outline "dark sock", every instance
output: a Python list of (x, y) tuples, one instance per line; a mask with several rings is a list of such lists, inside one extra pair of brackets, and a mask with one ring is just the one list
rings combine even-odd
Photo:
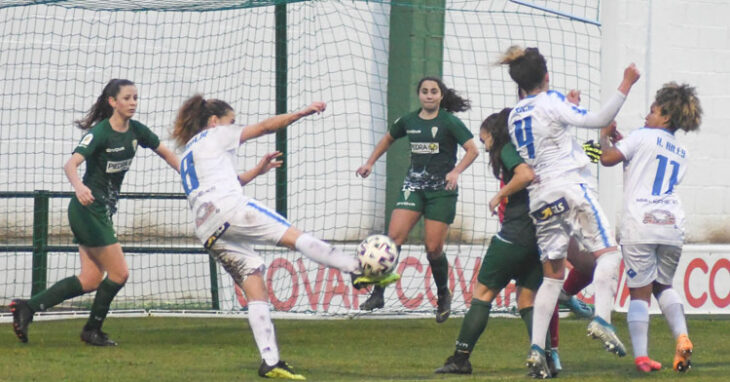
[(591, 283), (593, 278), (593, 273), (585, 274), (574, 268), (570, 270), (570, 271), (563, 285), (563, 290), (570, 296), (575, 295)]
[(384, 293), (385, 287), (380, 287), (382, 286), (375, 285), (373, 288), (371, 295), (375, 295), (378, 294), (382, 296), (384, 295)]
[(455, 354), (462, 353), (466, 353), (468, 359), (468, 354), (472, 351), (476, 343), (485, 329), (487, 324), (491, 309), (491, 303), (473, 298), (471, 302), (471, 305), (464, 318), (461, 327), (456, 344), (456, 350)]
[(559, 339), (559, 309), (557, 305), (556, 306), (551, 321), (549, 325), (549, 332), (551, 347), (558, 347)]
[(83, 294), (84, 293), (79, 279), (75, 276), (71, 276), (57, 282), (50, 287), (32, 297), (28, 302), (28, 304), (33, 311), (43, 311), (52, 307), (66, 300)]
[(445, 253), (435, 260), (429, 259), (429, 261), (432, 271), (433, 276), (437, 289), (438, 293), (441, 294), (448, 292), (448, 272), (449, 266), (447, 257), (446, 257)]
[(107, 315), (111, 303), (113, 299), (125, 284), (118, 284), (106, 278), (102, 281), (97, 290), (95, 298), (91, 308), (91, 312), (88, 320), (84, 328), (86, 330), (101, 329), (103, 322)]
[(533, 312), (534, 311), (533, 307), (529, 307), (527, 308), (521, 309), (520, 308), (519, 313), (524, 323), (525, 323), (528, 335), (528, 339), (531, 341), (532, 334), (532, 330)]

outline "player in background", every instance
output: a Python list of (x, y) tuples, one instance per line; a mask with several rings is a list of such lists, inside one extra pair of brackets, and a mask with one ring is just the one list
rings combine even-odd
[[(28, 342), (28, 327), (33, 318), (34, 312), (46, 310), (68, 299), (96, 290), (89, 318), (81, 333), (81, 340), (91, 345), (102, 346), (113, 346), (117, 345), (101, 329), (113, 299), (126, 282), (129, 274), (127, 263), (113, 227), (112, 217), (115, 212), (122, 181), (131, 164), (139, 146), (150, 148), (168, 163), (174, 170), (179, 171), (179, 161), (173, 152), (161, 143), (157, 135), (140, 122), (132, 119), (138, 106), (138, 92), (134, 83), (125, 79), (112, 79), (106, 85), (94, 104), (83, 119), (75, 122), (78, 127), (87, 131), (64, 166), (65, 173), (75, 191), (68, 208), (68, 217), (74, 240), (79, 246), (81, 270), (78, 276), (71, 276), (61, 280), (28, 300), (14, 299), (10, 305), (13, 316), (13, 327), (16, 335), (23, 342)], [(78, 167), (86, 160), (86, 171), (82, 180), (78, 174)]]
[(336, 248), (294, 227), (283, 217), (242, 192), (241, 188), (257, 176), (281, 165), (276, 159), (282, 153), (274, 152), (265, 155), (253, 169), (237, 174), (235, 166), (237, 148), (245, 142), (277, 131), (306, 116), (325, 111), (325, 102), (315, 102), (296, 112), (278, 115), (251, 125), (236, 125), (234, 109), (224, 101), (216, 99), (205, 99), (200, 95), (195, 95), (186, 101), (179, 110), (172, 135), (179, 146), (184, 146), (181, 165), (182, 184), (193, 214), (196, 235), (211, 256), (222, 265), (245, 294), (248, 301), (250, 326), (262, 359), (258, 374), (262, 377), (304, 380), (304, 376), (298, 374), (284, 361), (280, 359), (274, 328), (270, 315), (267, 290), (264, 279), (265, 262), (253, 248), (254, 244), (274, 244), (298, 251), (314, 261), (352, 274), (354, 287), (359, 288), (376, 283), (385, 284), (396, 281), (400, 277), (392, 273), (378, 279), (362, 276), (360, 263), (355, 255), (346, 255)]
[(535, 294), (542, 280), (542, 274), (535, 234), (535, 227), (529, 215), (529, 201), (526, 187), (534, 178), (534, 172), (519, 155), (511, 142), (507, 128), (507, 120), (511, 109), (506, 108), (498, 113), (491, 114), (483, 122), (480, 128), (479, 137), (490, 157), (490, 163), (494, 176), (506, 184), (489, 200), (489, 208), (494, 214), (504, 199), (508, 199), (503, 211), (501, 230), (493, 236), (480, 268), (470, 307), (465, 316), (457, 339), (455, 351), (435, 373), (471, 374), (472, 370), (469, 358), (477, 341), (487, 326), (493, 300), (512, 279), (516, 279), (517, 293), (517, 305), (520, 315), (525, 323), (529, 338), (532, 330), (533, 305)]
[(625, 349), (610, 322), (614, 296), (616, 291), (620, 258), (614, 238), (592, 188), (587, 185), (588, 160), (581, 147), (569, 133), (567, 126), (595, 128), (606, 126), (618, 112), (632, 86), (639, 79), (639, 73), (633, 64), (625, 69), (623, 79), (617, 91), (597, 114), (567, 104), (562, 94), (549, 90), (549, 78), (546, 61), (537, 48), (524, 49), (513, 46), (505, 54), (500, 63), (509, 65), (509, 75), (528, 95), (514, 107), (509, 119), (510, 136), (522, 158), (535, 169), (536, 179), (528, 187), (530, 199), (530, 211), (536, 226), (538, 246), (540, 250), (544, 277), (535, 301), (531, 349), (526, 362), (532, 377), (545, 378), (551, 376), (545, 357), (545, 335), (564, 281), (565, 261), (570, 238), (574, 237), (597, 258), (594, 275), (595, 293), (595, 316), (586, 329), (589, 335), (600, 339), (609, 351), (625, 356)]
[(648, 357), (649, 303), (653, 292), (676, 340), (676, 346), (673, 364), (674, 370), (683, 372), (689, 369), (693, 346), (688, 337), (688, 332), (680, 296), (672, 287), (672, 282), (681, 254), (684, 237), (685, 214), (675, 187), (680, 184), (686, 174), (688, 155), (686, 148), (678, 141), (675, 134), (679, 129), (688, 132), (698, 130), (701, 123), (702, 109), (694, 88), (688, 85), (669, 82), (656, 92), (655, 99), (645, 120), (645, 126), (632, 132), (624, 139), (617, 133), (615, 122), (601, 130), (601, 164), (611, 166), (624, 162), (624, 211), (620, 232), (620, 240), (631, 298), (627, 318), (637, 369), (643, 372), (659, 370), (662, 365)]
[[(441, 324), (450, 316), (452, 292), (448, 289), (448, 261), (443, 249), (449, 226), (455, 219), (459, 175), (469, 167), (479, 154), (471, 132), (453, 113), (468, 110), (471, 102), (457, 95), (454, 90), (446, 87), (440, 79), (433, 77), (424, 77), (419, 82), (417, 88), (421, 108), (398, 118), (390, 129), (377, 144), (366, 163), (357, 169), (356, 174), (364, 178), (370, 175), (374, 164), (396, 139), (407, 137), (410, 144), (411, 162), (398, 200), (392, 212), (387, 235), (400, 247), (406, 240), (409, 233), (420, 217), (424, 215), (424, 239), (427, 256), (437, 288), (437, 304), (436, 321)], [(376, 286), (367, 300), (359, 307), (363, 310), (371, 310), (384, 307), (384, 288)], [(461, 145), (466, 151), (460, 162), (456, 161), (457, 145)]]

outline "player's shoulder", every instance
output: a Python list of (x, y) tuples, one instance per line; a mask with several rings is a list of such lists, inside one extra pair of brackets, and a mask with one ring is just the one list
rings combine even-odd
[(556, 90), (549, 90), (544, 94), (552, 100), (556, 100), (561, 102), (565, 102), (566, 98), (564, 94)]
[(136, 131), (142, 130), (143, 129), (150, 130), (148, 126), (137, 120), (131, 119), (129, 120), (130, 126), (130, 127)]

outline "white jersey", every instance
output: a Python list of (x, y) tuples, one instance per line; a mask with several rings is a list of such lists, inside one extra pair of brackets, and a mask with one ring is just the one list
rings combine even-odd
[(238, 207), (244, 205), (250, 198), (246, 197), (242, 192), (235, 166), (236, 151), (239, 145), (240, 136), (243, 126), (233, 125), (226, 125), (204, 130), (195, 136), (187, 143), (181, 160), (180, 171), (183, 186), (195, 220), (195, 229), (196, 235), (203, 243), (223, 224), (231, 217)]
[(562, 94), (556, 91), (548, 91), (524, 98), (518, 103), (509, 116), (509, 131), (511, 139), (521, 156), (535, 171), (536, 179), (527, 187), (531, 194), (537, 193), (567, 184), (589, 183), (590, 179), (589, 161), (581, 146), (570, 133), (569, 126), (600, 127), (610, 121), (623, 103), (624, 96), (614, 96), (609, 104), (598, 114), (580, 108), (567, 102)]
[(684, 212), (675, 188), (682, 180), (686, 171), (688, 154), (685, 148), (679, 144), (673, 134), (661, 128), (642, 128), (632, 132), (628, 137), (616, 143), (616, 147), (624, 156), (624, 210), (621, 231), (621, 244), (664, 244), (682, 246), (684, 239)]

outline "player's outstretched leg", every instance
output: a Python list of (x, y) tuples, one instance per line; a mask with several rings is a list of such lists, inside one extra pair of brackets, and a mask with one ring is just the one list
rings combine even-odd
[(262, 361), (261, 365), (258, 371), (259, 377), (270, 378), (282, 379), (301, 380), (307, 380), (303, 375), (296, 373), (293, 369), (287, 362), (281, 360), (274, 365), (267, 365), (265, 361)]
[(680, 372), (685, 372), (691, 368), (690, 358), (692, 354), (693, 350), (693, 346), (691, 342), (686, 334), (683, 334), (678, 337), (673, 365), (673, 370)]
[(638, 371), (646, 373), (660, 370), (662, 365), (658, 362), (649, 358), (648, 356), (642, 356), (635, 359), (635, 364)]
[(626, 351), (625, 347), (615, 332), (615, 328), (600, 317), (595, 317), (589, 324), (587, 328), (587, 335), (595, 339), (598, 339), (602, 341), (606, 350), (614, 353), (621, 357), (626, 356)]
[(33, 320), (33, 311), (29, 306), (27, 300), (13, 299), (9, 306), (13, 316), (13, 328), (16, 335), (21, 342), (26, 343), (28, 342), (28, 326)]
[(550, 371), (547, 362), (545, 352), (542, 348), (537, 345), (533, 344), (530, 349), (526, 362), (526, 366), (529, 368), (528, 375), (538, 379), (546, 379), (551, 377)]
[(447, 358), (447, 359), (443, 366), (435, 370), (435, 373), (440, 374), (472, 374), (472, 367), (469, 360), (469, 353), (455, 351), (453, 355)]

